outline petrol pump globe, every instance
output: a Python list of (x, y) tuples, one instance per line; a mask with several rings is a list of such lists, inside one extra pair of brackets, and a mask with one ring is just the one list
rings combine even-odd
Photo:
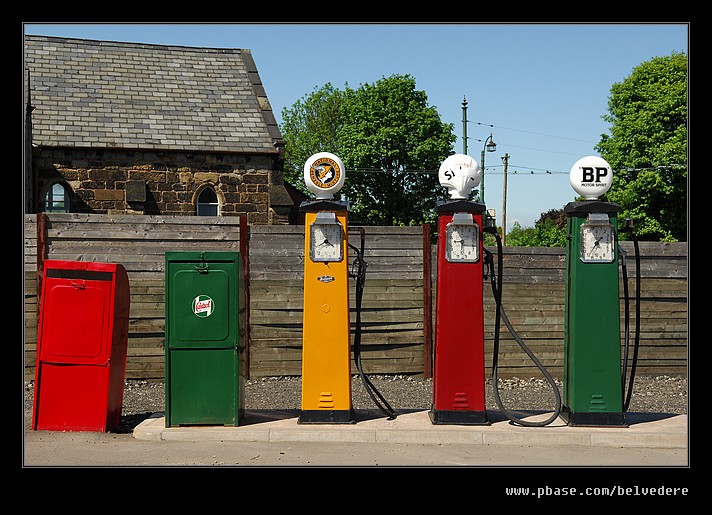
[(441, 186), (446, 187), (451, 199), (458, 200), (467, 199), (472, 189), (479, 185), (481, 178), (481, 169), (478, 163), (470, 156), (463, 154), (455, 154), (446, 158), (441, 164), (438, 175)]
[(569, 175), (570, 183), (573, 189), (586, 200), (595, 200), (608, 191), (612, 185), (613, 175), (612, 168), (603, 158), (596, 156), (587, 156), (578, 160), (572, 167)]
[(310, 192), (314, 193), (317, 199), (332, 199), (334, 194), (340, 191), (344, 183), (345, 177), (345, 171), (343, 163), (339, 157), (334, 154), (327, 152), (321, 152), (313, 155), (305, 162), (303, 170), (303, 175), (306, 186)]

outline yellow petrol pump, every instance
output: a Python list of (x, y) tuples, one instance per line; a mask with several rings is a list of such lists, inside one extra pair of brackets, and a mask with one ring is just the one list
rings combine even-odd
[(303, 202), (299, 208), (305, 215), (304, 295), (303, 324), (302, 379), (302, 396), (299, 423), (354, 423), (351, 394), (349, 312), (348, 229), (348, 203), (333, 199), (333, 195), (341, 189), (345, 178), (343, 162), (335, 155), (325, 151), (311, 156), (304, 164), (304, 179), (307, 187), (317, 199)]

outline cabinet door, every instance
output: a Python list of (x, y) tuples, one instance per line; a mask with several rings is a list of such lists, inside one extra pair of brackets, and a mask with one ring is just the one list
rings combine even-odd
[(39, 350), (40, 360), (46, 362), (78, 364), (106, 364), (109, 360), (111, 352), (111, 329), (112, 323), (111, 302), (113, 281), (112, 273), (81, 270), (62, 270), (48, 269), (46, 273), (42, 299)]
[(236, 300), (237, 276), (235, 263), (209, 263), (208, 267), (202, 268), (193, 263), (174, 263), (169, 265), (166, 316), (168, 344), (169, 348), (227, 348), (237, 346), (238, 337), (237, 326), (238, 306)]

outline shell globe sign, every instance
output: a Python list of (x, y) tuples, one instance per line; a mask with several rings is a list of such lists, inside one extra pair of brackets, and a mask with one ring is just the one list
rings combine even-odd
[(441, 164), (438, 175), (441, 186), (446, 187), (450, 195), (451, 199), (467, 199), (472, 189), (480, 184), (482, 172), (479, 165), (471, 156), (464, 154), (455, 154), (447, 157)]

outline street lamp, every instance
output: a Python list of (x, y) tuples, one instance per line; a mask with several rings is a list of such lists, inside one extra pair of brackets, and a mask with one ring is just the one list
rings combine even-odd
[(492, 152), (496, 151), (496, 144), (492, 138), (492, 133), (490, 133), (489, 137), (485, 140), (481, 154), (481, 165), (482, 169), (480, 201), (484, 204), (485, 200), (484, 194), (485, 190), (485, 149), (488, 152)]

